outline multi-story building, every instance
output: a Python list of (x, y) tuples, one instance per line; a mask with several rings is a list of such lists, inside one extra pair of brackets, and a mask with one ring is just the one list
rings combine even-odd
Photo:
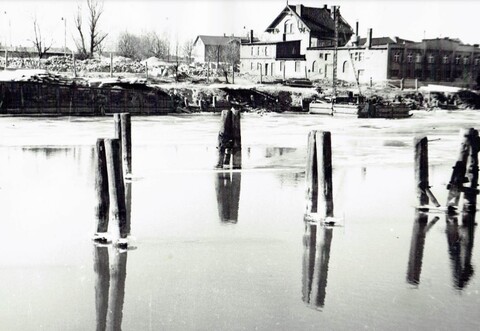
[[(330, 9), (325, 6), (321, 8), (308, 7), (301, 5), (287, 5), (267, 28), (260, 41), (254, 42), (251, 37), (249, 42), (242, 44), (240, 53), (241, 63), (241, 72), (265, 76), (292, 77), (304, 77), (309, 73), (306, 58), (307, 50), (311, 47), (324, 47), (333, 45), (335, 38), (335, 18), (333, 13), (337, 12), (334, 8)], [(338, 13), (338, 29), (339, 45), (344, 45), (350, 38), (353, 32), (350, 26)]]

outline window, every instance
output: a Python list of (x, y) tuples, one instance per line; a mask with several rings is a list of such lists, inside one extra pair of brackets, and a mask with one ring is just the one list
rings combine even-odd
[(280, 72), (283, 72), (284, 68), (284, 62), (282, 61), (279, 62)]
[(435, 62), (435, 56), (432, 54), (431, 53), (428, 57), (428, 63), (430, 64), (434, 64)]
[(422, 55), (419, 53), (417, 53), (415, 57), (415, 62), (417, 63), (421, 63), (422, 61)]
[(476, 57), (478, 58), (475, 58), (474, 63), (475, 66), (478, 66), (480, 63), (480, 58)]
[(295, 63), (295, 72), (300, 72), (300, 63), (301, 62), (297, 61)]
[(468, 65), (470, 64), (470, 60), (468, 56), (465, 56), (463, 59), (463, 63), (464, 65)]
[(268, 47), (265, 47), (264, 52), (265, 50), (265, 55), (268, 55)]
[(394, 58), (393, 58), (395, 63), (400, 63), (401, 59), (401, 57), (399, 53), (395, 53), (397, 54), (394, 54)]
[(356, 62), (357, 60), (358, 62), (358, 52), (355, 52), (354, 58)]
[(285, 20), (284, 27), (284, 33), (287, 34), (291, 34), (293, 31), (293, 24), (291, 20), (287, 20), (286, 22)]
[(253, 62), (249, 63), (252, 64), (250, 66), (250, 70), (253, 70), (254, 68), (254, 63)]
[(442, 60), (442, 63), (445, 64), (449, 64), (449, 56), (447, 55), (445, 55)]
[(325, 61), (329, 60), (328, 59), (328, 55), (330, 54), (326, 53), (325, 56)]
[(324, 54), (323, 53), (319, 53), (319, 58), (322, 59), (324, 58)]
[(456, 65), (460, 64), (460, 59), (461, 57), (460, 56), (456, 56), (455, 59), (455, 64), (458, 64)]
[(255, 55), (254, 54), (254, 48), (252, 45), (251, 50), (251, 56)]
[(363, 52), (359, 52), (358, 57), (358, 61), (362, 61), (363, 59)]
[(260, 53), (260, 47), (257, 47), (257, 57)]
[(407, 63), (412, 63), (413, 61), (413, 57), (412, 53), (408, 53), (407, 58)]

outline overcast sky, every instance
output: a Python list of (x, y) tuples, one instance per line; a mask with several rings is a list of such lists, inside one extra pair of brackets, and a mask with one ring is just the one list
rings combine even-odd
[[(153, 31), (168, 35), (172, 41), (178, 38), (182, 42), (199, 34), (219, 35), (228, 34), (243, 35), (250, 29), (261, 33), (286, 5), (286, 0), (220, 0), (198, 1), (180, 0), (175, 1), (159, 0), (130, 1), (126, 0), (104, 0), (104, 12), (100, 22), (101, 29), (109, 34), (108, 43), (112, 47), (119, 32), (126, 31), (134, 33)], [(480, 43), (480, 18), (480, 1), (379, 1), (355, 1), (351, 0), (330, 2), (306, 0), (297, 2), (289, 0), (289, 4), (301, 3), (308, 6), (340, 5), (342, 15), (353, 27), (358, 19), (361, 35), (365, 36), (367, 29), (372, 27), (374, 37), (387, 36), (395, 36), (418, 41), (424, 38), (448, 37), (459, 38), (466, 43)], [(73, 18), (79, 4), (86, 8), (86, 1), (52, 1), (0, 0), (0, 42), (15, 45), (32, 45), (33, 33), (33, 17), (36, 16), (45, 39), (58, 47), (63, 47), (65, 31), (63, 17), (67, 18), (67, 47), (74, 48), (73, 37), (76, 37), (73, 24)]]

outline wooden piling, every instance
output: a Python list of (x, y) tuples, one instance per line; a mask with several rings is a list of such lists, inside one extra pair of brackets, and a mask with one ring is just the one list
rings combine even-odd
[(132, 171), (132, 156), (131, 127), (131, 115), (128, 113), (123, 113), (120, 115), (121, 119), (121, 131), (122, 157), (124, 169), (124, 176), (131, 175)]
[(428, 147), (428, 141), (427, 137), (414, 137), (415, 159), (415, 181), (417, 197), (419, 202), (419, 206), (429, 205), (429, 200), (426, 191), (429, 185)]
[(96, 219), (97, 223), (96, 228), (97, 233), (104, 233), (108, 231), (109, 213), (110, 202), (109, 197), (108, 177), (104, 139), (97, 139), (95, 150), (96, 170), (95, 184), (96, 198)]
[(122, 165), (120, 141), (119, 139), (105, 139), (105, 146), (108, 178), (110, 205), (110, 219), (113, 221), (114, 229), (110, 231), (116, 239), (125, 239), (128, 234), (126, 215), (126, 208), (125, 191)]
[(459, 155), (453, 170), (450, 181), (447, 187), (449, 191), (446, 205), (449, 211), (454, 211), (457, 207), (460, 199), (460, 195), (463, 190), (463, 185), (466, 181), (466, 164), (468, 159), (469, 153), (469, 137), (473, 129), (468, 130), (461, 130), (462, 140)]
[(464, 188), (464, 201), (463, 212), (474, 212), (476, 208), (478, 189), (478, 176), (479, 166), (478, 162), (479, 142), (479, 135), (477, 130), (472, 129), (470, 132), (469, 139), (470, 150), (469, 157), (470, 161), (467, 170), (467, 176), (469, 183), (469, 187)]
[(216, 168), (222, 168), (224, 164), (230, 160), (229, 153), (227, 153), (227, 149), (231, 148), (232, 143), (233, 139), (232, 132), (232, 112), (229, 110), (223, 110), (221, 114), (220, 125), (218, 136), (218, 141), (217, 145), (218, 153), (218, 158)]
[(232, 154), (233, 158), (232, 163), (232, 169), (241, 169), (242, 165), (242, 154), (241, 131), (241, 114), (239, 109), (233, 109), (232, 112), (232, 131), (233, 141)]
[(113, 113), (114, 125), (114, 138), (117, 139), (121, 139), (121, 118), (120, 113), (115, 113), (114, 115)]
[(333, 195), (332, 172), (331, 133), (327, 132), (312, 131), (309, 135), (309, 140), (307, 164), (307, 213), (314, 212), (319, 213), (321, 218), (333, 217)]

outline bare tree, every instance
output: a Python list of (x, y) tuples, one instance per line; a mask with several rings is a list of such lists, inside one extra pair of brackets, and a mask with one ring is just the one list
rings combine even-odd
[[(103, 12), (103, 3), (98, 0), (87, 0), (88, 16), (88, 34), (86, 37), (83, 31), (82, 25), (82, 21), (81, 7), (79, 6), (74, 20), (76, 28), (79, 33), (80, 39), (76, 42), (79, 53), (87, 56), (92, 57), (95, 51), (97, 51), (107, 36), (107, 34), (100, 31), (99, 26), (99, 21)], [(89, 42), (88, 49), (87, 48), (86, 41), (87, 37)]]
[(185, 42), (182, 49), (183, 50), (183, 54), (187, 61), (187, 63), (189, 63), (191, 62), (194, 45), (194, 40), (192, 40), (190, 39)]
[(37, 53), (38, 57), (41, 58), (45, 55), (47, 51), (51, 48), (53, 41), (52, 41), (47, 45), (44, 40), (42, 36), (41, 30), (36, 16), (34, 16), (33, 20), (34, 36), (34, 40), (32, 40), (32, 44), (33, 43)]
[(134, 59), (138, 59), (141, 57), (142, 47), (140, 47), (141, 42), (140, 38), (126, 31), (119, 35), (117, 43), (117, 53), (122, 56)]
[(233, 39), (223, 49), (222, 60), (228, 65), (223, 68), (227, 83), (228, 83), (228, 79), (227, 77), (229, 69), (228, 67), (231, 66), (232, 70), (232, 83), (234, 83), (235, 75), (235, 71), (237, 66), (240, 62), (240, 42), (237, 40)]

